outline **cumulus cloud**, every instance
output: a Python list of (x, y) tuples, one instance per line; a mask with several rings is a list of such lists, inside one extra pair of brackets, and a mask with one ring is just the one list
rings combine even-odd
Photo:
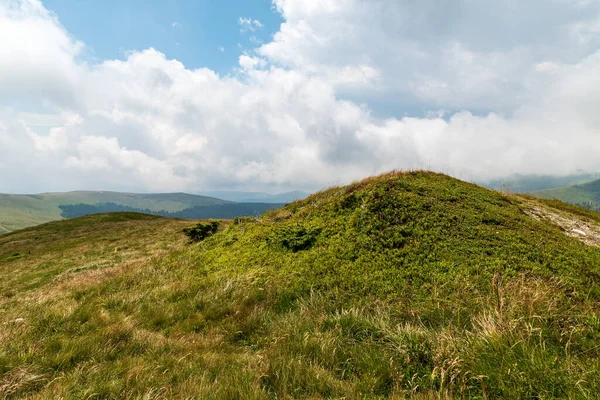
[[(511, 111), (521, 105), (533, 81), (543, 87), (546, 83), (533, 67), (538, 63), (547, 62), (572, 64), (595, 52), (600, 44), (600, 2), (572, 2), (560, 0), (518, 2), (485, 0), (460, 0), (449, 2), (430, 0), (416, 1), (358, 0), (275, 0), (274, 4), (285, 20), (272, 41), (260, 47), (259, 53), (282, 65), (321, 75), (336, 76), (343, 70), (369, 67), (373, 72), (368, 80), (356, 73), (358, 84), (375, 80), (376, 85), (371, 85), (377, 96), (393, 94), (404, 101), (418, 102), (431, 106)], [(358, 85), (359, 93), (349, 93), (359, 98), (365, 95), (365, 85)], [(347, 80), (338, 83), (343, 87)]]
[[(316, 189), (396, 168), (431, 168), (470, 180), (498, 177), (516, 173), (569, 173), (580, 169), (600, 171), (600, 118), (597, 111), (600, 100), (600, 45), (597, 41), (597, 3), (554, 0), (511, 7), (512, 2), (457, 1), (451, 7), (435, 1), (403, 2), (344, 0), (274, 0), (275, 6), (286, 20), (272, 40), (239, 57), (238, 73), (223, 77), (206, 68), (191, 69), (153, 49), (131, 52), (125, 59), (89, 64), (78, 59), (84, 47), (61, 26), (59, 20), (37, 0), (0, 1), (0, 192), (88, 189), (170, 191), (227, 188), (263, 190)], [(403, 106), (418, 104), (425, 110), (421, 115), (406, 118)], [(259, 29), (263, 25), (257, 20), (240, 19), (240, 27)], [(393, 112), (383, 118), (376, 99), (383, 99)], [(53, 112), (36, 112), (40, 105)], [(533, 24), (534, 15), (544, 23)]]

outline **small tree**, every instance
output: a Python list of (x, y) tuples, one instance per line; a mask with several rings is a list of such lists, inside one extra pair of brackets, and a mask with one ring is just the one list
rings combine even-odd
[(221, 222), (217, 220), (211, 220), (207, 222), (201, 222), (196, 225), (192, 227), (184, 228), (183, 231), (193, 242), (197, 242), (201, 241), (210, 236), (214, 235), (217, 231), (219, 227)]

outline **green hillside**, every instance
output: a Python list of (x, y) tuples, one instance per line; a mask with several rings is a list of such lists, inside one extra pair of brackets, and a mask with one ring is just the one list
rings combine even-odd
[(594, 181), (583, 184), (566, 187), (533, 192), (531, 194), (539, 198), (552, 199), (557, 199), (571, 204), (583, 206), (596, 211), (600, 211), (600, 180), (596, 180)]
[(50, 193), (35, 195), (22, 195), (0, 194), (0, 234), (51, 221), (62, 219), (60, 206), (83, 204), (92, 205), (96, 204), (113, 203), (139, 209), (148, 209), (154, 211), (161, 211), (174, 212), (198, 206), (208, 206), (224, 204), (229, 204), (230, 202), (210, 197), (180, 193), (160, 194), (138, 194), (111, 192), (77, 191), (79, 192), (55, 193)]
[(437, 173), (392, 173), (321, 192), (257, 218), (244, 218), (222, 223), (220, 232), (199, 243), (188, 243), (180, 230), (193, 223), (136, 214), (96, 215), (46, 224), (0, 237), (0, 340), (0, 395), (9, 398), (269, 399), (538, 398), (596, 398), (600, 383), (600, 215), (558, 202), (502, 194)]
[(600, 173), (584, 173), (582, 174), (575, 174), (563, 176), (545, 175), (516, 175), (506, 178), (493, 180), (479, 183), (483, 186), (492, 189), (512, 193), (528, 193), (550, 189), (563, 188), (569, 186), (583, 184), (600, 178)]

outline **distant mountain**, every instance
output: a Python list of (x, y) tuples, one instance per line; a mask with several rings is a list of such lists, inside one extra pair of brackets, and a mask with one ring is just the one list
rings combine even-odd
[(260, 192), (227, 191), (207, 191), (203, 192), (199, 192), (200, 195), (209, 196), (231, 201), (235, 202), (252, 203), (288, 203), (308, 197), (309, 193), (301, 191), (294, 191), (276, 194), (271, 194)]
[(557, 199), (572, 204), (577, 205), (596, 211), (600, 211), (600, 179), (583, 184), (559, 188), (533, 192), (531, 194), (539, 198), (552, 199)]
[(563, 176), (543, 175), (516, 175), (506, 178), (482, 182), (478, 182), (479, 185), (492, 189), (513, 193), (527, 193), (581, 184), (595, 180), (600, 178), (600, 173), (584, 173)]
[(103, 203), (95, 205), (80, 204), (72, 205), (60, 205), (59, 207), (62, 211), (61, 215), (65, 218), (75, 218), (87, 215), (100, 214), (114, 212), (131, 212), (162, 216), (164, 217), (186, 219), (205, 219), (214, 218), (229, 219), (241, 216), (258, 216), (270, 210), (282, 207), (286, 204), (270, 203), (233, 203), (229, 203), (199, 206), (190, 207), (183, 210), (170, 212), (162, 210), (156, 211), (125, 206), (113, 203)]
[(76, 191), (63, 193), (49, 193), (29, 195), (0, 194), (0, 234), (47, 222), (75, 216), (111, 211), (135, 211), (166, 216), (195, 219), (208, 218), (229, 218), (240, 215), (259, 214), (269, 209), (278, 207), (282, 204), (255, 204), (241, 204), (212, 197), (182, 193), (138, 194), (103, 191)]

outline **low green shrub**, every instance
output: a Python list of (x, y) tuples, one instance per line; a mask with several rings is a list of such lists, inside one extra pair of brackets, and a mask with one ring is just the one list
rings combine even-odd
[(193, 242), (197, 242), (201, 241), (210, 236), (214, 235), (217, 231), (219, 227), (221, 222), (217, 220), (211, 220), (207, 222), (199, 222), (196, 226), (185, 228), (184, 227), (183, 231)]
[(307, 228), (301, 225), (294, 225), (290, 226), (286, 226), (278, 230), (271, 236), (267, 240), (268, 243), (275, 246), (291, 252), (297, 252), (302, 250), (306, 250), (312, 247), (316, 241), (319, 231), (318, 229), (311, 228)]

